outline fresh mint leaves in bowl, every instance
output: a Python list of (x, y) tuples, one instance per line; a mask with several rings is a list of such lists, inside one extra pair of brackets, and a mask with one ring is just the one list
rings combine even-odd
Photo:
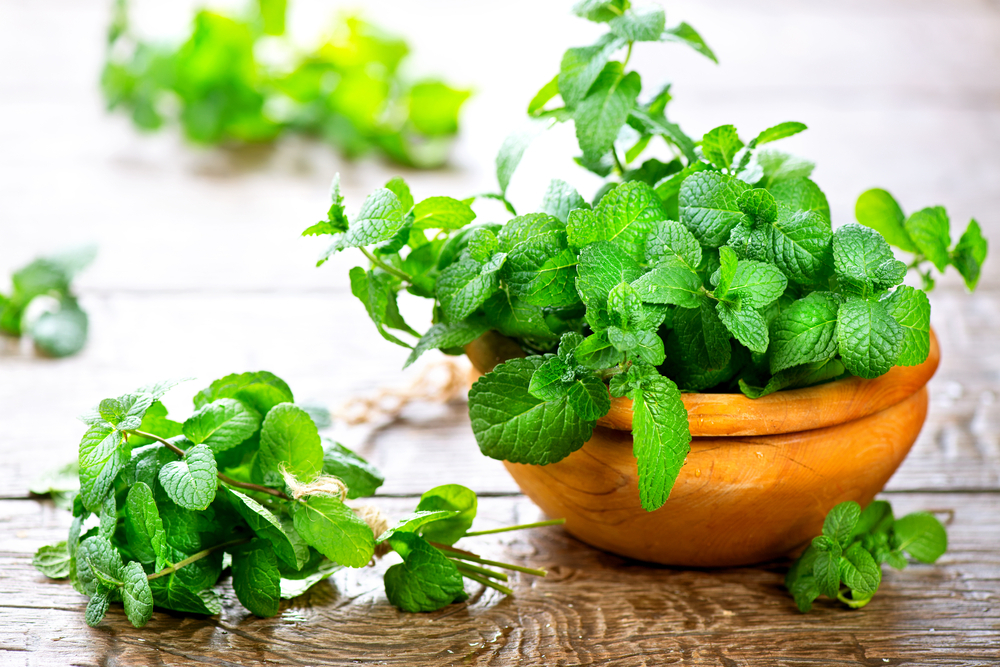
[[(615, 0), (579, 2), (574, 12), (609, 29), (594, 45), (567, 50), (558, 73), (529, 103), (536, 128), (506, 140), (496, 161), (500, 191), (485, 196), (501, 201), (513, 217), (502, 224), (474, 222), (473, 200), (432, 197), (417, 202), (402, 179), (394, 179), (366, 199), (357, 215), (348, 219), (336, 181), (328, 217), (304, 232), (336, 237), (326, 257), (350, 247), (362, 250), (369, 265), (351, 270), (351, 285), (386, 340), (410, 347), (402, 337), (416, 336), (408, 364), (429, 348), (468, 354), (482, 375), (468, 395), (472, 428), (482, 453), (504, 461), (524, 490), (544, 509), (567, 519), (568, 531), (601, 548), (646, 560), (685, 565), (747, 564), (789, 553), (818, 533), (828, 510), (845, 501), (868, 503), (895, 470), (919, 433), (926, 411), (926, 383), (938, 363), (929, 323), (933, 273), (954, 266), (973, 290), (988, 247), (975, 220), (953, 245), (945, 209), (933, 206), (907, 216), (887, 191), (870, 190), (858, 200), (857, 221), (834, 229), (826, 196), (810, 176), (813, 164), (770, 148), (770, 144), (807, 129), (801, 122), (781, 122), (744, 141), (733, 125), (717, 126), (695, 141), (667, 118), (670, 88), (643, 96), (640, 74), (627, 68), (635, 42), (682, 42), (715, 59), (697, 32), (685, 23), (668, 27), (662, 10)], [(567, 183), (553, 180), (536, 212), (518, 216), (505, 191), (531, 136), (558, 123), (573, 120), (582, 154), (575, 161), (607, 181), (589, 202)], [(400, 292), (434, 300), (433, 325), (420, 336), (404, 321), (396, 304)], [(673, 153), (666, 161), (644, 155), (660, 141)], [(911, 272), (922, 279), (924, 289), (902, 284)], [(909, 264), (897, 259), (889, 243), (913, 256)]]

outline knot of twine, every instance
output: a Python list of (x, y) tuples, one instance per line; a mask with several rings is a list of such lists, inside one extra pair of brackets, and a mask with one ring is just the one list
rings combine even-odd
[(346, 485), (337, 477), (321, 474), (308, 483), (301, 483), (281, 465), (280, 472), (284, 481), (294, 500), (298, 500), (305, 496), (319, 495), (337, 497), (343, 502), (346, 498), (348, 489)]
[[(362, 506), (352, 507), (357, 516), (363, 520), (371, 529), (376, 539), (389, 529), (390, 522), (388, 517), (378, 507), (370, 505), (360, 505)], [(375, 545), (374, 558), (380, 558), (386, 554), (391, 548), (388, 541)]]
[(410, 402), (419, 401), (445, 403), (455, 398), (468, 387), (468, 372), (459, 362), (449, 359), (443, 359), (426, 365), (407, 388), (382, 388), (369, 397), (354, 397), (347, 400), (335, 413), (338, 419), (352, 426), (379, 421), (393, 421)]

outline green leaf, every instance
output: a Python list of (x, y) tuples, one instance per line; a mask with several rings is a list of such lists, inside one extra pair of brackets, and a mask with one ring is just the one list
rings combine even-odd
[(45, 576), (54, 579), (61, 579), (69, 576), (71, 555), (66, 540), (39, 548), (32, 558), (32, 565)]
[(551, 127), (551, 120), (533, 121), (526, 129), (515, 132), (507, 136), (502, 143), (495, 160), (497, 180), (501, 191), (501, 198), (505, 194), (514, 173), (528, 147), (538, 136)]
[(278, 377), (267, 371), (258, 371), (229, 375), (212, 382), (209, 387), (199, 392), (194, 398), (195, 408), (200, 409), (211, 402), (224, 398), (235, 398), (265, 416), (271, 408), (280, 403), (294, 403), (294, 397), (288, 385)]
[(633, 282), (632, 286), (644, 302), (675, 305), (684, 308), (699, 308), (701, 301), (702, 286), (699, 276), (687, 267), (675, 265), (654, 269)]
[(575, 376), (572, 368), (564, 359), (557, 357), (551, 357), (532, 374), (528, 389), (531, 395), (543, 401), (558, 400), (569, 393), (569, 384)]
[(496, 236), (491, 230), (481, 227), (476, 229), (469, 239), (467, 249), (470, 257), (477, 262), (484, 263), (488, 261), (499, 249), (499, 244)]
[(792, 136), (808, 129), (806, 125), (800, 122), (786, 121), (762, 131), (752, 142), (752, 146), (759, 146), (771, 142)]
[(408, 185), (402, 177), (394, 177), (385, 184), (385, 188), (389, 190), (395, 194), (400, 203), (400, 208), (404, 215), (410, 211), (414, 206), (414, 199)]
[(539, 210), (553, 216), (566, 223), (568, 219), (570, 212), (576, 209), (590, 208), (574, 188), (564, 181), (555, 178), (550, 183), (545, 193)]
[(280, 581), (281, 599), (291, 599), (304, 594), (316, 584), (326, 579), (336, 572), (342, 569), (341, 565), (323, 559), (322, 563), (317, 566), (315, 570), (310, 572), (304, 576), (297, 578), (290, 578), (284, 575)]
[(666, 221), (656, 225), (646, 242), (646, 262), (652, 266), (680, 262), (692, 271), (696, 271), (701, 262), (702, 256), (702, 249), (696, 238), (682, 223), (675, 221)]
[(730, 333), (720, 319), (715, 307), (703, 298), (698, 309), (683, 309), (675, 311), (674, 326), (683, 358), (690, 363), (705, 369), (724, 369), (731, 361)]
[(606, 415), (610, 409), (610, 398), (607, 387), (601, 379), (591, 374), (585, 374), (580, 377), (576, 378), (570, 386), (568, 393), (569, 405), (580, 418), (589, 421), (595, 421)]
[(89, 627), (95, 627), (102, 621), (106, 614), (109, 604), (109, 600), (110, 590), (103, 590), (95, 592), (88, 603), (85, 613), (85, 621)]
[(737, 200), (737, 204), (740, 210), (755, 222), (768, 224), (776, 222), (778, 218), (778, 207), (776, 199), (768, 190), (760, 188), (743, 191)]
[(268, 541), (257, 538), (248, 543), (235, 548), (232, 552), (232, 569), (233, 587), (238, 599), (250, 611), (258, 617), (272, 617), (278, 613), (280, 606), (280, 574), (275, 553)]
[(655, 228), (657, 223), (665, 220), (666, 216), (659, 198), (650, 186), (640, 181), (632, 181), (618, 186), (601, 199), (593, 214), (597, 223), (598, 234), (596, 240), (613, 242), (627, 252), (637, 262), (643, 261), (646, 255), (645, 240)]
[(661, 507), (666, 501), (689, 451), (691, 438), (688, 427), (688, 417), (676, 385), (668, 379), (658, 375), (652, 375), (642, 380), (640, 387), (634, 389), (628, 394), (633, 401), (633, 451), (638, 464), (641, 505), (647, 511), (652, 511)]
[(419, 534), (421, 529), (426, 525), (437, 521), (450, 518), (458, 515), (459, 511), (443, 510), (436, 510), (432, 511), (416, 511), (400, 519), (395, 526), (385, 531), (376, 538), (376, 546), (385, 542), (394, 534), (398, 532), (407, 532)]
[(624, 75), (620, 63), (612, 62), (607, 65), (597, 78), (586, 97), (579, 102), (574, 113), (577, 139), (586, 160), (597, 160), (610, 151), (619, 132), (636, 104), (636, 100), (641, 89), (640, 75), (634, 71)]
[(132, 561), (122, 569), (121, 574), (124, 584), (122, 591), (122, 598), (126, 615), (130, 623), (137, 628), (143, 627), (151, 618), (153, 609), (153, 598), (147, 576), (139, 562)]
[(332, 561), (348, 567), (361, 567), (368, 563), (374, 552), (374, 536), (370, 527), (339, 499), (326, 496), (310, 496), (301, 501), (292, 504), (291, 509), (295, 529), (307, 543)]
[(893, 532), (897, 548), (908, 553), (917, 560), (924, 563), (933, 563), (947, 550), (947, 535), (943, 525), (931, 513), (917, 512), (905, 516), (896, 520), (893, 526)]
[(410, 346), (386, 331), (384, 326), (390, 322), (390, 312), (396, 308), (396, 300), (395, 289), (389, 280), (383, 278), (384, 274), (377, 273), (373, 270), (367, 272), (360, 267), (353, 267), (349, 273), (352, 294), (364, 304), (369, 316), (384, 339), (401, 346), (409, 348)]
[(291, 404), (280, 404), (271, 409), (265, 418), (261, 430), (261, 444), (257, 456), (257, 460), (264, 475), (263, 483), (270, 485), (283, 485), (283, 480), (280, 471), (284, 470), (303, 482), (309, 482), (322, 470), (323, 454), (320, 437), (316, 425), (305, 411)]
[(138, 481), (129, 490), (125, 505), (125, 526), (126, 538), (133, 556), (144, 564), (153, 563), (162, 564), (166, 536), (164, 526), (151, 489), (148, 484)]
[(943, 272), (949, 263), (949, 256), (948, 249), (951, 244), (949, 226), (949, 219), (943, 207), (938, 206), (925, 208), (910, 215), (905, 222), (905, 229), (913, 243), (926, 258), (931, 261), (938, 270)]
[(677, 42), (686, 44), (699, 53), (718, 64), (718, 59), (695, 29), (683, 21), (678, 26), (666, 29), (662, 36), (662, 40)]
[(420, 612), (433, 611), (468, 597), (464, 591), (463, 580), (454, 563), (420, 537), (407, 532), (393, 534), (389, 541), (393, 549), (403, 557), (403, 563), (394, 565), (386, 571), (384, 577), (386, 594), (391, 604), (406, 612)]
[(261, 416), (257, 411), (238, 400), (229, 398), (222, 398), (202, 406), (183, 423), (183, 433), (193, 444), (204, 444), (217, 453), (233, 448), (252, 436), (260, 428)]
[(603, 35), (594, 46), (570, 48), (563, 54), (558, 79), (558, 90), (567, 106), (572, 108), (582, 101), (595, 84), (612, 55), (625, 46), (625, 42), (611, 33)]
[(218, 594), (211, 590), (194, 591), (187, 587), (175, 573), (149, 582), (155, 606), (177, 611), (196, 614), (215, 615), (221, 613), (222, 606)]
[(558, 339), (557, 335), (551, 331), (546, 322), (545, 313), (541, 307), (528, 304), (516, 297), (511, 296), (501, 290), (483, 305), (487, 321), (491, 327), (506, 337), (533, 339), (543, 341), (549, 340), (554, 341)]
[(233, 509), (240, 515), (257, 537), (261, 538), (270, 543), (276, 556), (288, 566), (296, 569), (301, 568), (308, 558), (308, 549), (296, 548), (297, 544), (293, 541), (276, 515), (253, 499), (237, 490), (227, 487), (221, 487), (226, 489), (226, 495)]
[(462, 228), (473, 220), (477, 216), (467, 204), (449, 197), (438, 196), (425, 199), (413, 207), (414, 220), (413, 229), (446, 229), (450, 230)]
[(437, 520), (422, 527), (420, 534), (428, 541), (450, 545), (459, 540), (471, 527), (476, 516), (478, 503), (476, 494), (472, 490), (458, 484), (450, 484), (433, 488), (423, 493), (415, 511), (454, 511), (455, 515)]
[(833, 244), (834, 265), (837, 275), (849, 290), (862, 296), (869, 296), (873, 290), (883, 290), (898, 284), (906, 277), (906, 265), (895, 259), (889, 246), (877, 231), (855, 224), (848, 224), (838, 229), (834, 235)]
[(98, 535), (110, 539), (115, 532), (117, 525), (117, 505), (116, 498), (114, 493), (109, 493), (103, 502), (98, 513), (100, 522), (98, 529)]
[(171, 500), (181, 507), (192, 510), (204, 510), (214, 500), (218, 483), (217, 476), (217, 466), (212, 451), (207, 445), (199, 444), (188, 449), (181, 460), (168, 463), (161, 468), (158, 479)]
[(820, 214), (827, 220), (831, 220), (831, 214), (829, 204), (825, 195), (819, 187), (814, 182), (807, 178), (796, 178), (798, 179), (785, 180), (771, 187), (769, 191), (779, 205), (783, 205), (793, 210), (812, 211)]
[(982, 265), (987, 256), (988, 244), (987, 240), (983, 237), (981, 229), (977, 221), (973, 219), (961, 237), (950, 255), (950, 260), (962, 276), (970, 292), (975, 289), (979, 279)]
[(528, 114), (534, 116), (538, 111), (542, 110), (545, 105), (559, 93), (558, 82), (558, 73), (539, 90), (529, 103), (527, 110)]
[(350, 226), (343, 240), (343, 247), (364, 247), (389, 240), (403, 227), (404, 221), (401, 203), (394, 193), (390, 190), (383, 188), (377, 190), (368, 196), (357, 216)]
[(665, 27), (665, 14), (662, 7), (655, 5), (627, 9), (620, 15), (607, 22), (612, 33), (620, 38), (629, 42), (642, 41), (658, 41), (661, 37)]
[(756, 399), (787, 388), (807, 387), (841, 377), (845, 372), (845, 366), (838, 359), (829, 359), (831, 360), (808, 363), (779, 371), (770, 378), (764, 387), (752, 387), (743, 379), (739, 379), (739, 386), (742, 392), (749, 397)]
[(731, 170), (735, 155), (745, 146), (733, 125), (724, 125), (715, 128), (704, 135), (702, 142), (702, 150), (706, 159), (720, 169)]
[(846, 549), (850, 543), (854, 530), (858, 523), (861, 512), (860, 506), (855, 501), (846, 501), (835, 506), (828, 512), (823, 525), (823, 535), (839, 544), (842, 549)]
[(748, 306), (720, 301), (716, 307), (719, 317), (722, 322), (735, 338), (752, 351), (759, 353), (766, 353), (769, 341), (767, 324), (760, 312)]
[[(650, 184), (656, 185), (658, 193), (665, 202), (668, 197), (671, 186), (660, 187), (665, 183), (674, 178), (678, 179), (675, 188), (680, 188), (680, 181), (689, 174), (702, 169), (709, 169), (709, 165), (700, 162), (697, 157), (694, 141), (684, 133), (678, 125), (667, 120), (662, 111), (658, 113), (649, 112), (636, 108), (631, 110), (629, 117), (639, 122), (646, 133), (663, 137), (665, 141), (678, 149), (689, 163), (689, 167), (670, 176), (666, 176)], [(676, 189), (671, 192), (676, 193)]]
[(761, 185), (770, 188), (781, 182), (809, 177), (815, 168), (815, 164), (805, 159), (778, 151), (766, 149), (755, 151), (757, 162), (764, 172), (765, 178), (761, 181)]
[(840, 561), (842, 550), (839, 543), (824, 536), (819, 536), (813, 540), (812, 547), (816, 549), (816, 556), (813, 567), (815, 581), (820, 592), (828, 597), (836, 599), (839, 593), (841, 576), (840, 569)]
[(29, 334), (38, 350), (49, 357), (60, 358), (76, 354), (84, 347), (88, 333), (88, 315), (76, 305), (75, 300), (70, 301), (64, 300), (57, 311), (42, 313), (30, 327)]
[(654, 366), (662, 364), (665, 358), (664, 346), (663, 341), (654, 330), (626, 330), (612, 325), (607, 331), (609, 341), (619, 350), (626, 353), (630, 357)]
[(598, 241), (584, 248), (579, 257), (577, 287), (584, 302), (591, 309), (604, 306), (612, 289), (623, 282), (630, 283), (638, 279), (644, 273), (638, 263), (622, 248), (609, 241)]
[(338, 172), (333, 179), (330, 190), (331, 206), (328, 212), (327, 220), (321, 221), (303, 231), (302, 235), (307, 236), (327, 234), (331, 235), (346, 232), (349, 225), (343, 204), (343, 197), (340, 190), (340, 176)]
[(576, 362), (591, 370), (601, 370), (612, 367), (624, 361), (624, 354), (611, 344), (606, 332), (597, 332), (588, 337), (573, 351)]
[(895, 364), (900, 352), (903, 336), (902, 328), (891, 316), (883, 303), (867, 301), (859, 297), (850, 297), (840, 308), (838, 315), (837, 336), (840, 354), (845, 365), (851, 373), (863, 378), (870, 379), (883, 375)]
[(436, 290), (441, 307), (447, 319), (456, 322), (463, 320), (480, 308), (496, 291), (499, 285), (499, 272), (507, 258), (506, 253), (497, 253), (488, 263), (481, 264), (471, 259), (464, 259), (448, 267), (439, 275), (436, 285)]
[(840, 302), (836, 295), (828, 292), (815, 292), (794, 302), (776, 317), (770, 328), (770, 368), (772, 373), (803, 364), (824, 361), (833, 358), (839, 348), (836, 334), (837, 320)]
[(82, 541), (76, 551), (77, 575), (84, 594), (93, 596), (99, 589), (117, 588), (123, 585), (120, 575), (122, 568), (122, 560), (120, 555), (108, 539), (98, 536), (93, 536)]
[(85, 506), (92, 511), (97, 510), (112, 487), (115, 478), (129, 460), (130, 451), (125, 434), (116, 430), (109, 424), (91, 426), (82, 438), (79, 448), (80, 482), (80, 496)]
[(385, 480), (379, 470), (349, 449), (338, 443), (328, 440), (324, 450), (323, 467), (323, 473), (337, 477), (347, 485), (348, 489), (347, 497), (351, 499), (372, 496)]
[(513, 462), (543, 465), (560, 460), (583, 445), (592, 433), (594, 422), (581, 419), (568, 405), (568, 398), (550, 402), (541, 401), (529, 393), (528, 388), (533, 373), (547, 360), (543, 357), (536, 356), (522, 359), (514, 359), (499, 365), (490, 373), (479, 378), (469, 392), (469, 411), (473, 430), (481, 451), (489, 457)]
[(892, 317), (901, 327), (903, 335), (900, 351), (896, 364), (903, 366), (911, 366), (919, 364), (926, 360), (930, 347), (930, 303), (925, 293), (912, 287), (901, 285), (881, 300)]
[(410, 365), (426, 351), (432, 349), (447, 349), (461, 347), (478, 338), (490, 328), (486, 321), (469, 319), (461, 322), (440, 322), (434, 325), (422, 336), (405, 363), (404, 368)]
[(716, 299), (723, 300), (728, 294), (730, 285), (736, 273), (738, 263), (738, 259), (735, 252), (732, 248), (723, 246), (719, 251), (719, 268), (711, 275), (711, 281), (715, 285), (715, 289), (713, 293)]
[(740, 195), (751, 188), (744, 182), (717, 172), (698, 172), (685, 179), (681, 185), (679, 196), (680, 216), (682, 221), (703, 246), (719, 247), (728, 240), (731, 230), (745, 217), (737, 203)]
[(861, 194), (857, 201), (855, 209), (855, 216), (859, 223), (880, 233), (888, 243), (906, 251), (916, 253), (918, 249), (906, 230), (905, 223), (905, 217), (902, 210), (890, 193), (881, 189), (871, 189)]
[(840, 576), (844, 583), (853, 591), (855, 598), (862, 597), (869, 598), (877, 591), (881, 581), (881, 570), (869, 552), (859, 543), (854, 543), (844, 553), (839, 562)]
[(787, 280), (782, 272), (778, 268), (771, 264), (747, 260), (739, 260), (726, 294), (738, 296), (743, 306), (757, 309), (764, 308), (776, 300), (784, 293), (787, 286)]

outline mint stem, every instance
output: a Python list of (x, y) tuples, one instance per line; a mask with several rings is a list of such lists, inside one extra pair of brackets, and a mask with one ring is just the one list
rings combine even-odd
[(544, 570), (529, 568), (481, 558), (469, 552), (450, 546), (431, 541), (430, 545), (454, 555), (449, 557), (470, 561), (481, 564), (543, 577), (548, 573)]
[(388, 273), (408, 282), (412, 282), (412, 277), (392, 267), (380, 260), (372, 254), (365, 248), (362, 247), (359, 248), (366, 257), (374, 264)]
[(451, 559), (459, 569), (465, 569), (479, 574), (488, 578), (495, 579), (506, 582), (508, 580), (508, 576), (502, 572), (498, 572), (477, 566), (470, 563), (460, 562), (453, 558)]
[(462, 576), (488, 587), (496, 590), (510, 596), (513, 596), (513, 590), (505, 586), (496, 583), (486, 578), (467, 570), (468, 569), (460, 565), (459, 564), (458, 569)]
[(467, 537), (501, 533), (518, 530), (557, 525), (562, 525), (566, 523), (566, 519), (562, 518), (533, 523), (504, 527), (493, 529), (478, 531), (472, 531), (468, 532), (463, 536)]
[(138, 430), (127, 430), (126, 433), (153, 440), (158, 441), (180, 457), (184, 457), (185, 453), (183, 450), (159, 436)]
[(215, 551), (228, 547), (249, 542), (252, 538), (243, 538), (214, 546), (196, 553), (181, 561), (173, 565), (162, 570), (147, 576), (147, 580), (153, 580), (173, 573), (183, 567), (206, 557)]

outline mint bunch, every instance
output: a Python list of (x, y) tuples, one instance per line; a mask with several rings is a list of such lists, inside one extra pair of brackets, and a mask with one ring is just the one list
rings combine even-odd
[[(614, 396), (632, 398), (634, 444), (642, 506), (651, 512), (664, 504), (691, 447), (681, 392), (741, 392), (752, 398), (850, 376), (877, 378), (895, 365), (920, 365), (930, 352), (930, 304), (924, 291), (902, 284), (910, 269), (957, 267), (972, 289), (988, 250), (975, 220), (952, 247), (943, 208), (925, 209), (906, 218), (887, 194), (861, 196), (858, 221), (833, 230), (827, 197), (810, 177), (814, 164), (770, 147), (807, 129), (801, 122), (781, 122), (745, 140), (732, 124), (712, 129), (696, 141), (667, 119), (670, 87), (644, 98), (639, 73), (627, 70), (632, 48), (639, 42), (681, 42), (714, 59), (701, 37), (686, 23), (668, 28), (660, 7), (637, 8), (622, 0), (586, 1), (576, 4), (574, 13), (607, 26), (608, 32), (593, 45), (567, 50), (558, 73), (528, 105), (537, 125), (506, 140), (496, 161), (500, 191), (482, 196), (502, 201), (514, 217), (503, 223), (475, 223), (474, 200), (431, 197), (418, 202), (400, 178), (366, 198), (357, 216), (348, 218), (336, 179), (328, 217), (304, 232), (335, 237), (324, 259), (347, 248), (360, 248), (370, 265), (351, 269), (351, 287), (385, 339), (412, 349), (407, 365), (433, 347), (452, 354), (491, 329), (513, 340), (528, 357), (502, 363), (475, 383), (468, 397), (472, 428), (483, 454), (506, 461), (543, 465), (559, 461), (586, 443)], [(531, 138), (552, 125), (573, 120), (582, 154), (575, 161), (607, 180), (590, 202), (565, 181), (552, 180), (536, 212), (517, 216), (506, 190)], [(405, 293), (434, 300), (433, 325), (420, 335), (399, 315), (398, 296)], [(910, 264), (897, 260), (887, 240), (918, 254)], [(672, 155), (666, 161), (642, 155), (656, 142)]]
[[(410, 83), (399, 73), (410, 49), (405, 41), (357, 18), (346, 18), (329, 40), (310, 52), (300, 52), (285, 35), (286, 0), (260, 0), (252, 3), (237, 17), (202, 9), (195, 15), (191, 35), (178, 47), (147, 43), (133, 34), (128, 17), (127, 0), (117, 0), (109, 34), (108, 53), (101, 83), (108, 109), (128, 112), (137, 128), (154, 130), (169, 122), (179, 124), (188, 140), (201, 144), (262, 143), (293, 132), (318, 137), (352, 158), (375, 150), (401, 164), (419, 167), (437, 167), (446, 160), (451, 141), (458, 130), (458, 113), (471, 91), (457, 89), (433, 78)], [(262, 54), (284, 51), (285, 59), (262, 59)]]
[(507, 575), (485, 565), (544, 576), (544, 571), (490, 561), (451, 545), (463, 537), (562, 522), (558, 521), (475, 532), (470, 530), (477, 513), (477, 494), (461, 485), (443, 485), (425, 492), (413, 512), (391, 527), (369, 508), (354, 508), (344, 501), (374, 494), (383, 481), (381, 473), (350, 450), (320, 436), (317, 425), (330, 416), (296, 405), (289, 385), (269, 372), (226, 375), (194, 396), (195, 411), (183, 422), (171, 420), (160, 398), (177, 383), (161, 383), (103, 401), (82, 419), (89, 426), (80, 443), (78, 493), (71, 496), (73, 522), (67, 540), (39, 549), (33, 564), (49, 578), (69, 578), (76, 590), (90, 598), (85, 619), (91, 626), (101, 622), (111, 602), (122, 602), (129, 621), (138, 628), (149, 620), (154, 606), (189, 613), (218, 614), (222, 607), (216, 584), (229, 570), (238, 600), (252, 613), (264, 617), (276, 615), (282, 598), (296, 597), (341, 567), (365, 567), (377, 553), (395, 551), (403, 561), (387, 569), (385, 581), (388, 600), (405, 611), (431, 611), (465, 598), (464, 577), (508, 594)]
[[(27, 334), (32, 340), (37, 350), (50, 357), (65, 357), (79, 352), (86, 343), (89, 323), (87, 314), (81, 309), (71, 284), (75, 276), (93, 261), (96, 251), (91, 245), (39, 258), (14, 273), (11, 278), (12, 289), (8, 296), (0, 293), (0, 333), (17, 337)], [(33, 303), (43, 306), (41, 312), (34, 312)]]
[(814, 601), (822, 595), (838, 600), (852, 608), (864, 607), (872, 598), (881, 584), (881, 564), (886, 563), (900, 570), (907, 566), (907, 555), (922, 563), (933, 563), (947, 550), (947, 536), (944, 526), (931, 514), (919, 511), (895, 520), (890, 502), (875, 500), (862, 511), (857, 502), (849, 501), (833, 507), (825, 519), (822, 532), (793, 564), (786, 576), (785, 583), (801, 612), (809, 612)]

